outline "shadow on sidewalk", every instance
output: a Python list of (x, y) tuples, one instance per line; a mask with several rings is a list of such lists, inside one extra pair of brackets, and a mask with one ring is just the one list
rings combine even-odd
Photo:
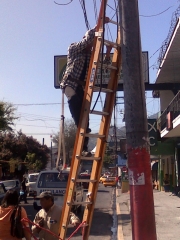
[[(112, 235), (111, 229), (112, 225), (112, 216), (108, 209), (99, 209), (99, 208), (94, 210), (94, 213), (92, 221), (92, 226), (91, 226), (89, 239), (97, 239), (98, 237), (101, 239)], [(71, 239), (74, 239), (81, 240), (82, 238), (82, 228), (73, 236), (75, 237)], [(66, 237), (68, 238), (75, 229), (76, 228), (70, 228), (67, 230), (67, 234)], [(82, 219), (83, 215), (83, 211), (78, 215), (82, 221)]]
[(122, 225), (125, 225), (123, 226), (128, 225), (132, 222), (131, 221), (130, 214), (120, 214), (119, 213), (118, 218), (119, 216), (122, 222)]

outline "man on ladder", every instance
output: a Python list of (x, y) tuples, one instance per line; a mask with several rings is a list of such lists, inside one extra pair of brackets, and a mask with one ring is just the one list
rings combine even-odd
[[(84, 94), (84, 87), (86, 82), (87, 74), (89, 67), (90, 59), (92, 51), (94, 36), (95, 38), (96, 26), (94, 28), (86, 32), (85, 35), (81, 41), (76, 43), (72, 43), (68, 49), (67, 62), (67, 66), (62, 80), (60, 83), (60, 87), (64, 92), (68, 100), (69, 109), (74, 120), (76, 126), (78, 127), (79, 123)], [(89, 137), (85, 137), (82, 154), (82, 156), (86, 157), (90, 157), (92, 154), (88, 151), (88, 147)], [(88, 123), (86, 133), (90, 133), (92, 131), (89, 127), (89, 121)], [(109, 19), (107, 16), (105, 19), (105, 23), (109, 23)]]

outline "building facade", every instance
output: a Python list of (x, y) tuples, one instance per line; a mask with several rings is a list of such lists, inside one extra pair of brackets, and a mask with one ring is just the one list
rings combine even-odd
[[(168, 174), (170, 183), (170, 190), (174, 189), (178, 183), (178, 179), (180, 176), (180, 93), (179, 89), (171, 87), (171, 89), (160, 91), (153, 95), (160, 98), (160, 107), (161, 113), (157, 121), (157, 126), (159, 133), (159, 148), (153, 149), (154, 153), (159, 156), (159, 164), (158, 168), (159, 174), (159, 189), (163, 191), (163, 179), (167, 173)], [(157, 74), (156, 84), (169, 84), (167, 83), (175, 84), (180, 83), (180, 5), (174, 14), (173, 13), (171, 24), (168, 35), (162, 45), (158, 61), (159, 67)]]

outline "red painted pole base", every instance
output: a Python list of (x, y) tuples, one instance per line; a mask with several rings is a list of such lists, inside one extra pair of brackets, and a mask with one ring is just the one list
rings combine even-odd
[(157, 240), (156, 233), (155, 219), (154, 204), (153, 194), (152, 181), (151, 171), (150, 156), (148, 151), (144, 148), (139, 148), (135, 149), (128, 149), (128, 168), (129, 174), (130, 196), (131, 209), (132, 231), (132, 240)]

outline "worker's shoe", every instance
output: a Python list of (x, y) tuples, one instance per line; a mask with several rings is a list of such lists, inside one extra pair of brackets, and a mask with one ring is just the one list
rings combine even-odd
[(91, 157), (92, 156), (91, 152), (85, 151), (86, 150), (82, 151), (82, 152), (81, 156), (86, 157)]
[(90, 133), (91, 131), (90, 127), (89, 129), (88, 127), (86, 130), (86, 133)]

